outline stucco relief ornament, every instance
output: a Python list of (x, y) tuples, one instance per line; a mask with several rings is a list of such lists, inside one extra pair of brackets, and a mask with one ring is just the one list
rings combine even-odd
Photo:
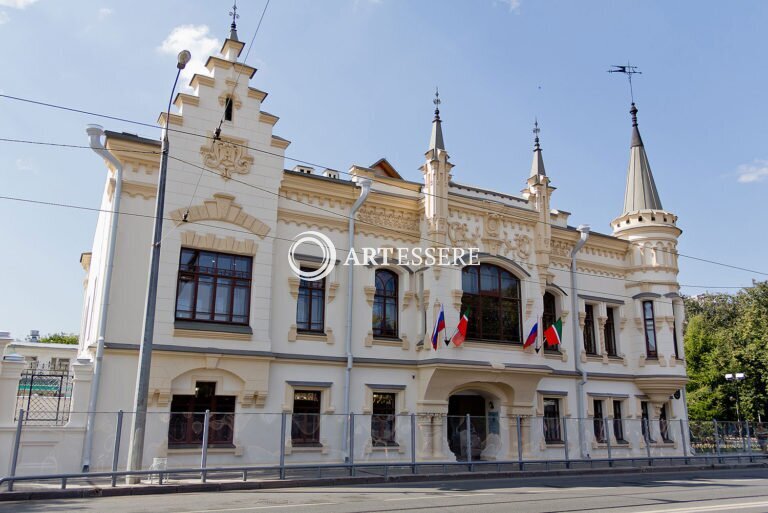
[(219, 172), (222, 177), (226, 180), (230, 179), (233, 174), (247, 174), (254, 161), (253, 157), (247, 154), (246, 149), (240, 141), (232, 140), (223, 137), (217, 140), (213, 140), (210, 146), (204, 146), (200, 149), (203, 162), (205, 166)]
[(470, 247), (477, 247), (480, 236), (478, 227), (476, 225), (474, 234), (469, 232), (469, 228), (466, 223), (453, 222), (448, 225), (448, 234), (452, 244), (456, 247), (461, 247), (465, 248)]
[(521, 260), (527, 260), (531, 253), (532, 240), (528, 235), (520, 234), (516, 234), (510, 238), (505, 232), (504, 249), (505, 256), (511, 252), (516, 257)]

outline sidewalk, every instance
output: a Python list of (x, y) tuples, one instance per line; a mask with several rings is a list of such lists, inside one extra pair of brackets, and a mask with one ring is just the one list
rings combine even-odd
[(412, 474), (409, 469), (391, 469), (387, 475), (374, 473), (367, 470), (358, 469), (356, 473), (365, 475), (349, 476), (344, 468), (326, 472), (330, 475), (323, 477), (297, 476), (282, 480), (267, 476), (250, 481), (237, 480), (235, 476), (220, 476), (203, 484), (197, 479), (168, 479), (161, 485), (147, 481), (134, 485), (120, 484), (111, 488), (109, 479), (101, 479), (74, 484), (62, 490), (59, 483), (16, 483), (14, 492), (0, 492), (0, 501), (14, 501), (121, 496), (242, 490), (260, 490), (303, 487), (360, 485), (367, 484), (420, 482), (477, 479), (517, 478), (547, 476), (652, 473), (675, 473), (694, 470), (718, 470), (760, 468), (768, 468), (768, 461), (759, 463), (629, 467), (579, 468), (545, 470), (461, 471), (440, 473), (422, 473)]

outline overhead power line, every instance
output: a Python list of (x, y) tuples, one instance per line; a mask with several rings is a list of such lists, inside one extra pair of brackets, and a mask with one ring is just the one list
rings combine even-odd
[[(91, 207), (60, 202), (10, 196), (0, 196), (0, 200), (12, 201), (41, 206), (64, 208), (83, 211), (113, 214), (155, 220), (156, 216), (148, 214)], [(195, 225), (248, 235), (254, 235), (249, 231), (240, 229), (209, 224), (202, 222), (197, 221), (189, 223)], [(618, 298), (635, 299), (631, 296), (618, 294), (601, 290), (592, 290), (579, 287), (579, 291), (606, 295)], [(742, 289), (750, 287), (736, 286), (723, 287), (719, 286), (691, 285), (680, 284), (684, 286), (694, 288), (709, 288), (713, 289), (734, 288)], [(292, 239), (267, 234), (263, 236), (265, 238), (293, 243)], [(539, 285), (538, 281), (522, 278), (518, 278), (522, 282)], [(164, 221), (178, 222), (178, 220), (168, 217), (163, 217)], [(571, 286), (558, 285), (561, 289), (573, 290)], [(345, 252), (349, 252), (349, 248), (338, 247), (335, 249)], [(355, 250), (355, 254), (362, 258), (365, 253)], [(670, 304), (673, 302), (657, 298), (658, 301)], [(462, 270), (454, 267), (448, 267), (452, 270)]]
[[(66, 111), (90, 115), (153, 128), (161, 128), (160, 125), (141, 122), (115, 116), (107, 115), (75, 108), (8, 95), (0, 93), (0, 97)], [(760, 271), (713, 260), (658, 248), (652, 248), (656, 251), (724, 267), (760, 275), (768, 276), (768, 272)], [(315, 167), (328, 167), (321, 164), (286, 156), (273, 152), (234, 142), (228, 143), (261, 153)], [(213, 136), (186, 131), (169, 127), (168, 131), (189, 135), (206, 139), (213, 140)], [(404, 186), (371, 178), (372, 181), (404, 189), (408, 189)], [(507, 214), (502, 211), (492, 209), (486, 206), (480, 205), (479, 208), (488, 212), (499, 214)], [(449, 198), (422, 191), (422, 194), (443, 199)], [(642, 247), (640, 243), (626, 241), (627, 243)], [(535, 222), (555, 226), (550, 223), (536, 220)], [(341, 173), (352, 177), (352, 173), (339, 171)]]

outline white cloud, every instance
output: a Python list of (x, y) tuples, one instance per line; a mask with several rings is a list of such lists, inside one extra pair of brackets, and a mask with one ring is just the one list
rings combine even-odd
[(175, 56), (183, 49), (190, 50), (192, 58), (181, 74), (184, 88), (195, 73), (209, 75), (208, 70), (203, 66), (209, 56), (218, 54), (222, 44), (220, 40), (210, 35), (210, 28), (206, 25), (182, 25), (174, 28), (158, 48), (159, 52)]
[(18, 171), (27, 172), (35, 171), (35, 167), (30, 159), (22, 158), (17, 158), (15, 162)]
[(755, 159), (751, 164), (740, 165), (737, 171), (739, 183), (750, 183), (762, 181), (768, 179), (768, 160)]
[(0, 11), (0, 25), (7, 23), (10, 19), (7, 13), (3, 11)]
[(103, 7), (98, 10), (98, 18), (99, 20), (103, 20), (110, 16), (114, 12), (111, 8)]
[(39, 0), (0, 0), (0, 6), (5, 7), (9, 7), (17, 9), (24, 9), (29, 6), (37, 2)]
[(510, 12), (517, 12), (520, 8), (521, 4), (521, 0), (494, 0), (494, 3), (501, 4), (507, 6)]

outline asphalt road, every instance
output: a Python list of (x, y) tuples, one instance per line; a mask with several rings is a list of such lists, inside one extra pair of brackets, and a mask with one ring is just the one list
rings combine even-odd
[(768, 469), (626, 474), (488, 480), (477, 480), (316, 488), (298, 488), (268, 491), (244, 491), (83, 499), (70, 499), (0, 503), (0, 512), (17, 513), (33, 512), (180, 513), (265, 513), (300, 512), (323, 513), (384, 512), (511, 512), (520, 513), (573, 512), (652, 513), (661, 512), (680, 513), (742, 511), (747, 512), (768, 512)]

